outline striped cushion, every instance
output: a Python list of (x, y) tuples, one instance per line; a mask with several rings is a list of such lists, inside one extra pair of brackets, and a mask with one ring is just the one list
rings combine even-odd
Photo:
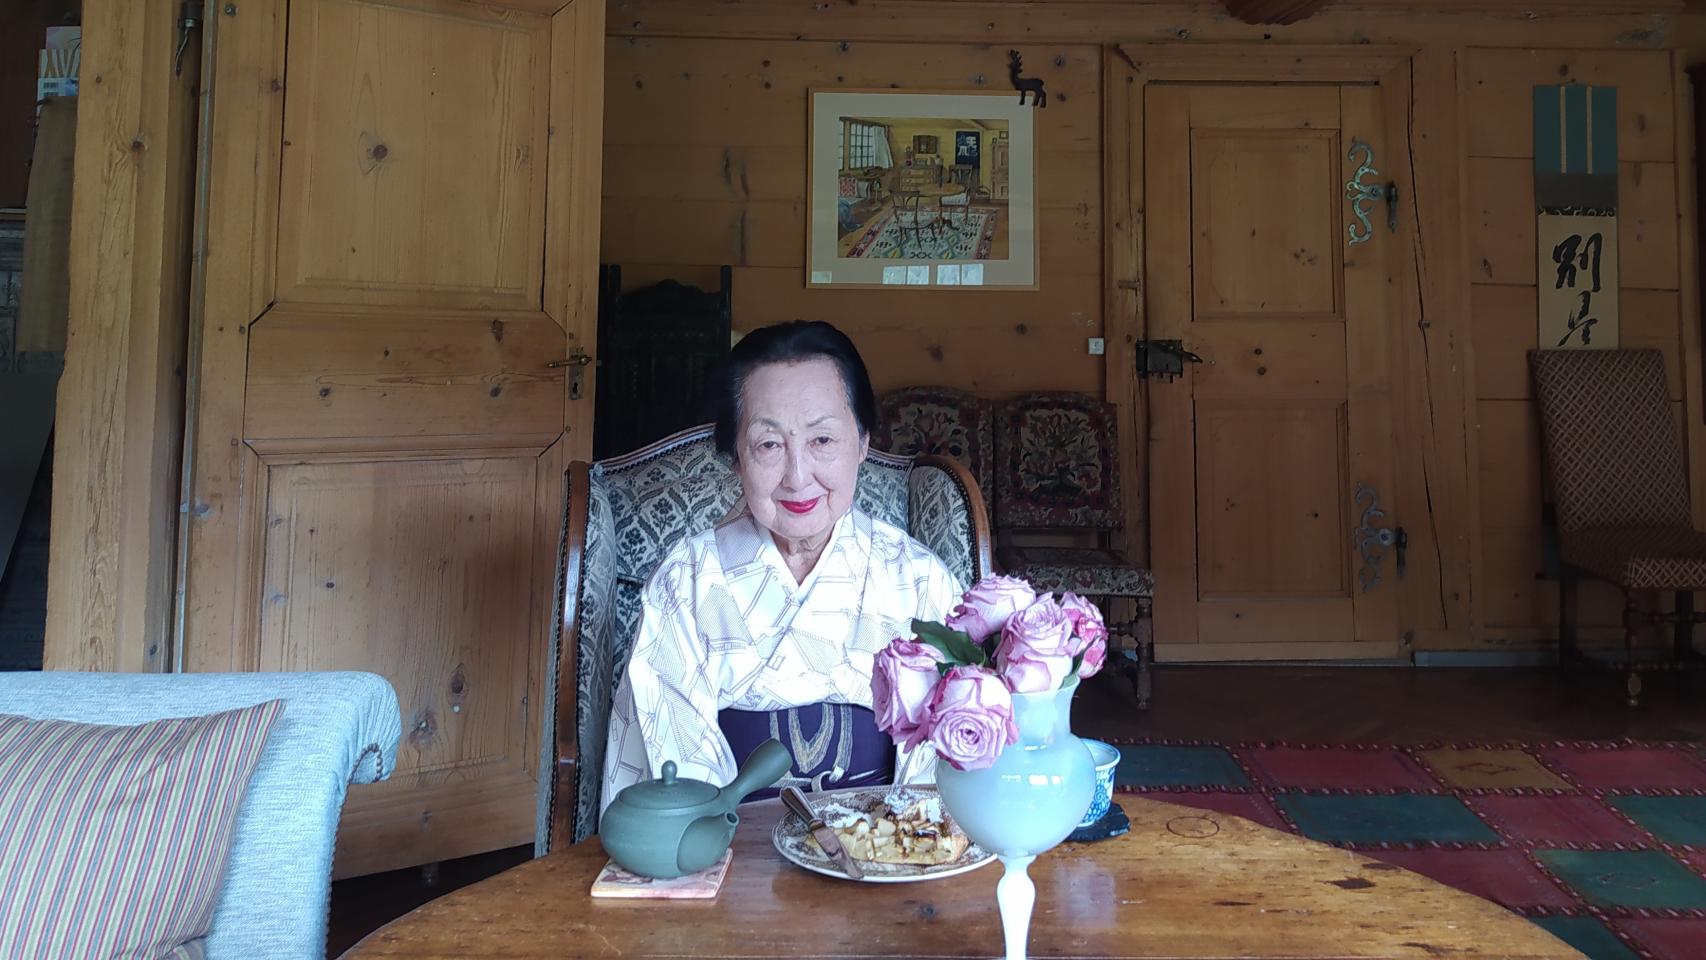
[(0, 957), (23, 960), (73, 958), (201, 958), (225, 869), (239, 805), (271, 728), (285, 710), (284, 700), (273, 701), (204, 717), (161, 720), (134, 726), (106, 726), (0, 715), (0, 878)]

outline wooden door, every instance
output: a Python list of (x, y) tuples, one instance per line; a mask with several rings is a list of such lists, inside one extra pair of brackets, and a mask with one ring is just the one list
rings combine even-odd
[(1392, 133), (1377, 85), (1152, 85), (1145, 97), (1148, 338), (1178, 341), (1202, 358), (1174, 382), (1149, 381), (1152, 551), (1157, 584), (1155, 641), (1162, 659), (1238, 659), (1393, 656), (1398, 650), (1393, 553), (1381, 545), (1378, 529), (1393, 527), (1392, 349), (1402, 237), (1389, 229), (1385, 200), (1362, 204), (1371, 221), (1365, 232), (1346, 193), (1367, 155), (1378, 174), (1363, 173), (1361, 183), (1386, 185), (1403, 136)]
[(371, 670), (387, 676), (399, 693), (404, 734), (389, 782), (352, 790), (339, 832), (337, 874), (366, 873), (531, 842), (564, 464), (590, 452), (593, 369), (553, 363), (594, 349), (602, 96), (603, 0), (243, 0), (217, 6), (205, 220), (207, 237), (203, 302), (196, 323), (180, 666), (190, 671)]

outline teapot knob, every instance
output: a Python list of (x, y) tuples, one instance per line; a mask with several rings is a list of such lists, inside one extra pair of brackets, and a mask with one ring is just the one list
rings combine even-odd
[(662, 766), (661, 774), (661, 778), (664, 784), (669, 785), (675, 782), (677, 774), (677, 767), (674, 761), (665, 761)]

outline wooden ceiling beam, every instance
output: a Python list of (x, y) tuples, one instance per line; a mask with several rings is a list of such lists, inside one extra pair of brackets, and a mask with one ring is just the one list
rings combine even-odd
[(1330, 0), (1224, 0), (1228, 12), (1234, 17), (1246, 23), (1262, 25), (1280, 25), (1296, 23), (1309, 17), (1326, 5)]

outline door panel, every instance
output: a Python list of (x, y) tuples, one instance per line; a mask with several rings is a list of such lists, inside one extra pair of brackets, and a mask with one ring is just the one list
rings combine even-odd
[(1347, 583), (1343, 504), (1347, 495), (1343, 478), (1344, 421), (1342, 404), (1266, 403), (1200, 401), (1197, 406), (1198, 546), (1202, 556), (1199, 590), (1203, 599), (1269, 596), (1343, 596)]
[(308, 309), (280, 305), (254, 324), (245, 403), (245, 434), (250, 440), (304, 438), (543, 434), (553, 437), (563, 429), (563, 374), (544, 365), (565, 355), (564, 330), (552, 319), (540, 313), (425, 313), (381, 314), (370, 311)]
[(389, 781), (351, 789), (339, 835), (336, 874), (367, 873), (532, 841), (540, 717), (566, 459), (590, 455), (591, 368), (580, 399), (570, 399), (560, 358), (594, 347), (599, 128), (602, 99), (603, 2), (461, 2), (457, 0), (250, 0), (219, 22), (207, 225), (210, 238), (192, 467), (194, 507), (187, 542), (183, 652), (186, 669), (367, 670), (385, 675), (397, 690), (405, 729)]
[(279, 298), (299, 301), (538, 308), (542, 259), (545, 180), (535, 158), (546, 154), (551, 18), (472, 4), (296, 0), (291, 7), (283, 161), (280, 231)]
[(1158, 655), (1165, 659), (1319, 656), (1390, 656), (1398, 647), (1390, 577), (1365, 591), (1357, 531), (1364, 521), (1358, 490), (1388, 491), (1391, 485), (1390, 325), (1395, 323), (1395, 266), (1400, 240), (1385, 229), (1384, 210), (1374, 210), (1377, 228), (1367, 242), (1348, 247), (1346, 184), (1359, 165), (1347, 157), (1352, 140), (1368, 143), (1381, 159), (1391, 150), (1377, 86), (1149, 85), (1146, 89), (1148, 336), (1179, 340), (1204, 359), (1176, 381), (1149, 385), (1153, 441), (1150, 460)]
[(1338, 317), (1339, 288), (1334, 187), (1336, 134), (1332, 131), (1192, 130), (1192, 209), (1195, 226), (1195, 320), (1201, 322), (1222, 317), (1283, 319), (1296, 313)]

